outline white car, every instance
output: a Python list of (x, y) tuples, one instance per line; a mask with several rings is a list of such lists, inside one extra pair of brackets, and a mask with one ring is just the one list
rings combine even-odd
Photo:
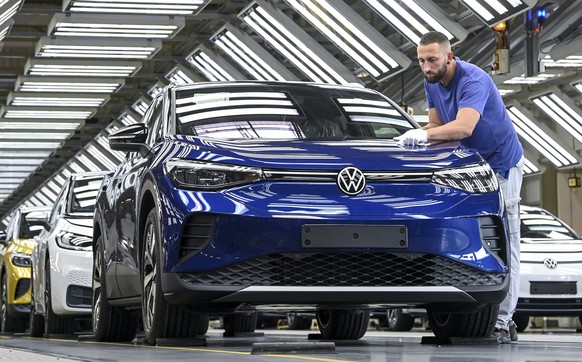
[(92, 301), (92, 233), (93, 215), (96, 196), (106, 172), (71, 174), (55, 202), (44, 231), (37, 238), (38, 242), (32, 253), (32, 295), (30, 319), (30, 331), (32, 336), (37, 337), (44, 335), (73, 333), (76, 326), (75, 319), (79, 317), (90, 317)]
[(560, 219), (543, 209), (535, 207), (521, 206), (521, 235), (520, 290), (517, 308), (513, 318), (517, 326), (517, 331), (523, 331), (529, 324), (530, 316), (578, 316), (582, 322), (582, 251), (582, 240), (579, 235)]

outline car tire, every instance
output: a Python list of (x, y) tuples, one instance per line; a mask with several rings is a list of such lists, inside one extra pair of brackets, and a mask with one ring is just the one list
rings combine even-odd
[(133, 340), (136, 334), (139, 320), (139, 316), (124, 309), (120, 308), (115, 308), (110, 305), (106, 293), (106, 279), (104, 275), (105, 269), (104, 255), (101, 235), (97, 240), (94, 246), (92, 293), (92, 323), (95, 340), (102, 342), (106, 341), (113, 342), (127, 342)]
[(431, 328), (438, 340), (446, 340), (452, 337), (489, 337), (493, 331), (499, 310), (499, 304), (489, 304), (477, 311), (466, 313), (443, 313), (436, 311), (432, 311), (429, 307), (427, 310), (427, 317)]
[(514, 313), (512, 317), (512, 319), (516, 325), (516, 328), (517, 332), (523, 332), (529, 326), (530, 320), (530, 316), (528, 315), (523, 314), (519, 313)]
[(71, 334), (74, 332), (73, 327), (73, 320), (66, 318), (64, 318), (54, 313), (52, 307), (52, 295), (50, 273), (50, 260), (47, 259), (45, 265), (45, 286), (44, 295), (43, 295), (45, 304), (44, 325), (44, 335), (46, 338), (56, 334)]
[[(33, 281), (31, 277), (31, 299), (30, 318), (29, 323), (30, 333), (31, 337), (42, 337), (44, 330), (44, 316), (36, 313), (34, 294)], [(31, 275), (35, 275), (32, 272)]]
[(413, 329), (414, 323), (415, 318), (408, 314), (403, 313), (402, 309), (387, 309), (387, 320), (388, 328), (393, 331), (409, 331)]
[(197, 334), (200, 335), (205, 335), (207, 332), (209, 328), (209, 316), (207, 315), (200, 315), (199, 327), (198, 330)]
[(236, 314), (228, 315), (223, 318), (225, 332), (224, 333), (225, 336), (233, 337), (238, 333), (251, 333), (255, 331), (257, 324), (258, 314), (255, 312), (248, 314)]
[(316, 312), (316, 316), (322, 339), (333, 340), (356, 340), (362, 338), (366, 332), (368, 327), (370, 316), (370, 310), (331, 310), (321, 309)]
[(141, 269), (142, 295), (142, 317), (145, 340), (149, 345), (156, 345), (157, 338), (190, 338), (199, 335), (206, 328), (204, 321), (208, 321), (201, 314), (192, 312), (178, 306), (166, 302), (161, 286), (161, 278), (162, 270), (161, 265), (159, 219), (154, 208), (147, 217), (144, 229)]
[(291, 330), (306, 330), (311, 328), (312, 322), (312, 318), (308, 317), (302, 316), (296, 313), (289, 313), (287, 314), (287, 318), (288, 328)]
[(14, 317), (10, 316), (8, 312), (8, 298), (7, 277), (6, 272), (2, 274), (1, 288), (0, 297), (1, 295), (0, 310), (0, 330), (7, 333), (24, 332), (26, 326), (26, 322)]

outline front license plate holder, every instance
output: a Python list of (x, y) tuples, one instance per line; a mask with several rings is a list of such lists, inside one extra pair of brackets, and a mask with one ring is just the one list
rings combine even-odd
[(406, 249), (408, 245), (407, 227), (403, 225), (360, 225), (328, 224), (324, 225), (316, 224), (304, 224), (301, 230), (303, 248), (387, 248)]
[(576, 282), (530, 282), (530, 294), (534, 295), (543, 294), (562, 294), (573, 295), (577, 294), (577, 287)]

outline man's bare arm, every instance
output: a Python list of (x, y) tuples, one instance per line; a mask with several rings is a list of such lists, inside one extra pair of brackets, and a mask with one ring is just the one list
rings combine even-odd
[(472, 133), (476, 125), (480, 118), (480, 113), (474, 109), (469, 107), (459, 109), (456, 119), (446, 124), (437, 125), (441, 118), (434, 122), (431, 122), (431, 110), (436, 114), (436, 110), (432, 109), (429, 110), (429, 123), (425, 128), (428, 132), (428, 140), (437, 140), (441, 141), (448, 140), (458, 140), (466, 138), (472, 135)]

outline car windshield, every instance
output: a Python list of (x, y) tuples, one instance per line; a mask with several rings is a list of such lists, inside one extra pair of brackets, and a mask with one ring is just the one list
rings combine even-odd
[(367, 139), (390, 139), (403, 133), (414, 126), (397, 106), (376, 93), (358, 89), (298, 85), (286, 86), (247, 84), (242, 84), (227, 88), (221, 87), (213, 87), (198, 89), (182, 89), (176, 91), (176, 103), (177, 133), (221, 139), (344, 139), (350, 138)]
[(532, 211), (522, 212), (520, 216), (521, 220), (521, 238), (528, 238), (553, 239), (560, 240), (568, 240), (579, 239), (579, 237), (573, 230), (560, 220), (554, 216), (543, 211), (534, 210)]
[(103, 176), (96, 176), (98, 177), (86, 178), (81, 178), (75, 179), (73, 186), (73, 190), (71, 198), (71, 204), (69, 212), (72, 214), (77, 213), (93, 213), (96, 201), (96, 197), (103, 179)]

